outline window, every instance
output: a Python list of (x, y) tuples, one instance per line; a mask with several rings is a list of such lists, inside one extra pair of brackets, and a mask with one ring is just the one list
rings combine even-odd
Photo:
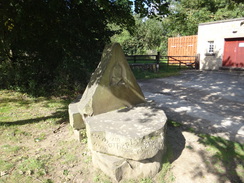
[(207, 53), (213, 54), (214, 52), (214, 41), (208, 41), (208, 49)]

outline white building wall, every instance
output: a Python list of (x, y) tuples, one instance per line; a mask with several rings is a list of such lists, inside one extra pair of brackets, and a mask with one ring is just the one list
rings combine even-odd
[[(224, 47), (225, 39), (228, 38), (244, 38), (244, 17), (242, 18), (235, 19), (220, 21), (212, 22), (199, 24), (198, 31), (198, 41), (197, 52), (200, 56), (200, 70), (215, 70), (220, 69), (218, 68), (222, 66), (222, 60), (224, 51)], [(214, 54), (210, 55), (206, 53), (208, 53), (208, 41), (214, 41)]]

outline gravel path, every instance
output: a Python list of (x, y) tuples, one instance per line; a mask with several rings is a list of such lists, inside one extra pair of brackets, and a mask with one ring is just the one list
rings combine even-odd
[(150, 100), (155, 100), (161, 108), (165, 111), (168, 118), (184, 124), (199, 132), (206, 133), (222, 137), (234, 141), (244, 143), (244, 71), (238, 71), (233, 72), (225, 71), (198, 71), (189, 70), (181, 72), (182, 75), (165, 78), (145, 80), (140, 80), (139, 83), (143, 91), (146, 98)]

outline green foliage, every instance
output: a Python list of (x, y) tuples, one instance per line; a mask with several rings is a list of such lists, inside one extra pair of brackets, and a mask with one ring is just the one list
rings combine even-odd
[(168, 121), (167, 119), (167, 124), (173, 127), (179, 127), (183, 125), (180, 123), (169, 119)]
[(18, 89), (22, 91), (26, 91), (34, 95), (42, 95), (49, 92), (62, 90), (65, 92), (76, 89), (83, 89), (88, 80), (90, 71), (93, 71), (100, 59), (101, 53), (104, 46), (109, 40), (109, 37), (113, 34), (107, 25), (109, 21), (123, 27), (133, 24), (133, 18), (130, 14), (130, 7), (128, 3), (104, 1), (97, 2), (88, 0), (76, 1), (43, 0), (34, 3), (32, 0), (24, 1), (12, 0), (1, 3), (2, 6), (1, 13), (4, 17), (0, 21), (1, 30), (0, 35), (0, 54), (1, 60), (0, 65), (0, 73), (1, 87)]
[[(132, 15), (132, 2), (128, 0), (117, 0), (113, 1), (105, 0), (100, 0), (96, 1), (90, 0), (76, 0), (72, 1), (62, 0), (40, 0), (36, 2), (29, 0), (21, 1), (17, 0), (1, 1), (0, 15), (1, 13), (0, 26), (0, 88), (14, 89), (36, 95), (54, 94), (57, 93), (66, 94), (70, 91), (82, 91), (87, 83), (91, 73), (96, 67), (100, 59), (102, 51), (106, 43), (110, 42), (110, 37), (116, 32), (124, 28), (132, 33), (134, 23), (134, 19)], [(154, 11), (157, 7), (160, 12), (167, 9), (169, 3), (153, 0), (136, 0), (134, 6), (135, 12), (141, 12), (144, 16), (152, 13), (148, 12), (147, 9), (152, 9), (151, 6), (144, 6), (154, 3)], [(111, 24), (116, 25), (119, 27), (116, 31), (109, 28)]]
[(162, 40), (162, 26), (161, 22), (156, 19), (157, 18), (151, 19), (140, 18), (139, 16), (135, 16), (135, 24), (133, 33), (130, 34), (129, 31), (125, 30), (123, 32), (112, 37), (112, 41), (115, 42), (119, 42), (122, 46), (122, 47), (126, 54), (144, 54), (148, 53), (148, 51), (154, 52), (154, 54), (159, 51), (163, 51), (161, 50), (162, 44), (161, 46)]
[(129, 33), (129, 32), (125, 30), (121, 33), (114, 36), (112, 40), (120, 43), (127, 54), (150, 54), (150, 51), (161, 52), (161, 55), (167, 55), (167, 41), (169, 37), (195, 35), (197, 34), (198, 28), (199, 23), (242, 17), (244, 16), (244, 3), (240, 1), (236, 0), (195, 0), (190, 1), (186, 0), (179, 1), (168, 1), (171, 5), (169, 7), (169, 11), (165, 11), (168, 16), (160, 16), (160, 11), (158, 11), (158, 14), (153, 16), (147, 16), (151, 18), (141, 18), (137, 15), (135, 18), (135, 25), (133, 33)]
[(169, 12), (168, 9), (170, 5), (171, 2), (176, 0), (173, 0), (140, 0), (135, 0), (134, 2), (135, 6), (134, 9), (135, 13), (140, 14), (141, 14), (141, 17), (143, 17), (147, 16), (153, 18), (153, 17), (157, 17), (159, 15), (164, 15), (168, 13)]
[(159, 78), (172, 76), (180, 74), (179, 73), (179, 67), (177, 66), (166, 66), (164, 67), (160, 67), (160, 70), (158, 72), (144, 71), (137, 69), (133, 69), (133, 72), (137, 80), (138, 79), (146, 79)]
[(192, 1), (184, 0), (179, 1), (181, 2), (176, 2), (171, 8), (171, 12), (169, 16), (163, 20), (164, 27), (168, 30), (166, 34), (170, 37), (179, 35), (184, 36), (189, 35), (193, 35), (197, 34), (198, 26), (199, 23), (228, 19), (242, 17), (244, 16), (243, 7), (244, 9), (244, 3), (240, 1), (234, 0), (190, 0)]
[[(163, 54), (166, 54), (168, 37), (180, 35), (192, 35), (197, 33), (198, 24), (203, 22), (233, 18), (244, 17), (244, 3), (240, 0), (183, 0), (179, 1), (175, 0), (135, 0), (134, 2), (127, 0), (114, 0), (116, 1), (102, 0), (95, 1), (89, 0), (76, 0), (72, 1), (62, 0), (42, 0), (35, 2), (31, 0), (20, 1), (18, 0), (1, 1), (0, 15), (1, 13), (0, 26), (0, 88), (14, 89), (34, 95), (67, 94), (74, 91), (82, 92), (89, 79), (90, 74), (95, 68), (100, 60), (101, 53), (106, 43), (110, 42), (110, 37), (117, 33), (117, 35), (111, 39), (120, 43), (127, 54), (145, 54), (149, 51), (159, 51)], [(132, 10), (140, 15), (143, 19), (137, 16), (135, 20), (132, 14)], [(110, 27), (116, 25), (116, 29)], [(162, 23), (157, 20), (161, 19)]]

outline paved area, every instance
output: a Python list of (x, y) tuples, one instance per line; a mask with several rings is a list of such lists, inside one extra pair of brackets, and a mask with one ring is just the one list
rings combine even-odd
[(181, 75), (158, 79), (142, 80), (138, 82), (142, 89), (146, 98), (157, 102), (160, 108), (164, 110), (168, 118), (184, 124), (188, 127), (192, 128), (196, 131), (222, 137), (234, 141), (244, 143), (244, 71), (197, 71), (189, 70), (181, 72)]

